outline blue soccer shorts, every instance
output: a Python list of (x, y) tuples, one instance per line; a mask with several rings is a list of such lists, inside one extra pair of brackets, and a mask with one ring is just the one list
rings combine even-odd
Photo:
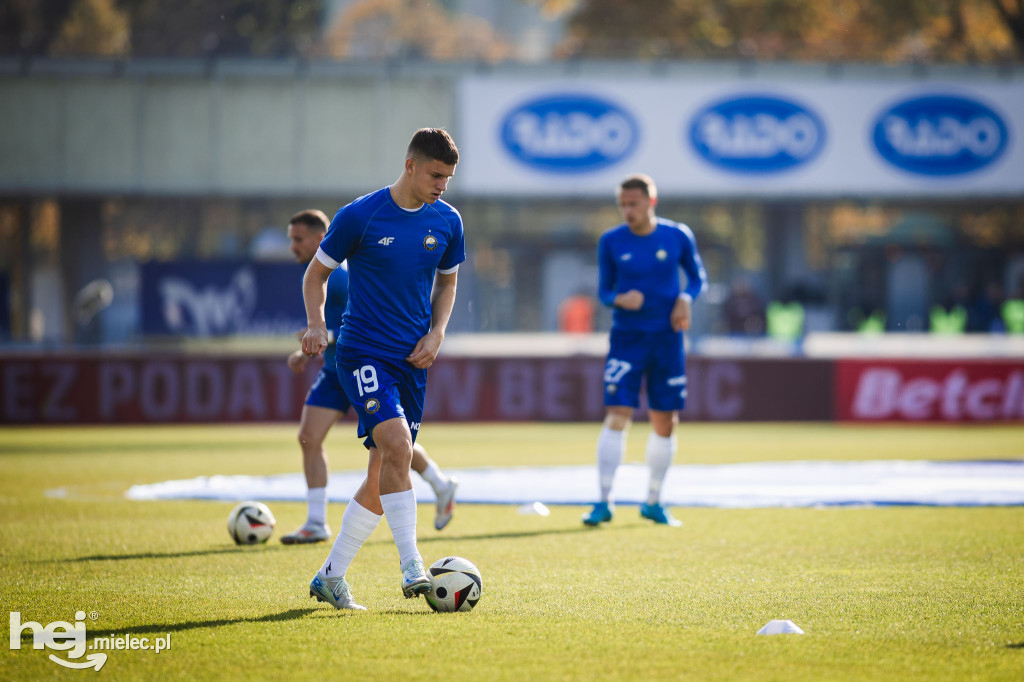
[(380, 423), (399, 417), (403, 418), (409, 423), (413, 444), (416, 440), (424, 408), (427, 374), (426, 369), (418, 369), (403, 360), (383, 358), (348, 349), (340, 355), (338, 363), (338, 376), (343, 388), (359, 418), (358, 437), (364, 437), (364, 445), (368, 448), (377, 446), (372, 438), (373, 429)]
[(306, 396), (305, 405), (320, 407), (339, 411), (343, 413), (347, 412), (351, 405), (340, 383), (336, 365), (325, 363), (317, 375)]
[(610, 336), (610, 346), (605, 368), (604, 381), (604, 406), (619, 406), (638, 407), (642, 383), (645, 377), (649, 409), (670, 412), (684, 409), (687, 392), (683, 333), (671, 331), (652, 332), (612, 329)]

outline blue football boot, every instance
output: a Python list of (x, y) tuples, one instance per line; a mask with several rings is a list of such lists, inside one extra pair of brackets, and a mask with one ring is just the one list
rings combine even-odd
[(656, 522), (654, 523), (662, 524), (674, 527), (682, 526), (682, 522), (674, 518), (669, 511), (660, 504), (645, 504), (641, 504), (640, 511), (641, 517)]
[(614, 507), (608, 502), (600, 502), (594, 505), (591, 511), (583, 515), (582, 521), (585, 525), (595, 527), (604, 522), (610, 522), (613, 517)]

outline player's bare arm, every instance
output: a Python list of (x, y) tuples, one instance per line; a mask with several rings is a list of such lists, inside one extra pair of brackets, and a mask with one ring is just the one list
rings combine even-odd
[(670, 315), (670, 321), (673, 329), (678, 332), (689, 330), (691, 321), (691, 302), (689, 297), (684, 295), (677, 298)]
[(455, 300), (457, 284), (457, 271), (448, 274), (436, 273), (431, 301), (431, 330), (418, 341), (412, 352), (406, 359), (412, 366), (423, 369), (432, 365), (439, 351), (452, 310)]
[(321, 355), (328, 346), (328, 337), (324, 313), (326, 297), (327, 282), (332, 270), (315, 258), (309, 264), (303, 278), (303, 295), (307, 318), (307, 329), (302, 338), (302, 352), (307, 356), (312, 357)]
[(638, 290), (634, 289), (617, 295), (614, 300), (614, 306), (633, 311), (642, 309), (644, 301), (644, 294)]

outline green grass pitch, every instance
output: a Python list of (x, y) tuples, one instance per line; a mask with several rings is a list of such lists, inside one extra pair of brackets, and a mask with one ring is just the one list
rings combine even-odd
[[(449, 554), (467, 557), (481, 567), (484, 595), (473, 613), (433, 614), (422, 599), (405, 600), (400, 595), (397, 555), (384, 523), (364, 547), (348, 574), (356, 596), (368, 613), (338, 612), (307, 597), (307, 584), (328, 551), (328, 545), (285, 547), (277, 539), (304, 520), (305, 503), (270, 503), (279, 525), (267, 546), (235, 547), (224, 524), (232, 503), (195, 501), (133, 502), (123, 497), (130, 485), (214, 474), (280, 474), (301, 469), (294, 425), (112, 428), (1, 428), (0, 439), (0, 601), (4, 612), (20, 612), (22, 622), (72, 621), (83, 610), (90, 643), (94, 637), (171, 637), (166, 651), (110, 651), (102, 671), (66, 670), (54, 663), (25, 636), (18, 651), (0, 646), (0, 679), (19, 680), (101, 675), (110, 679), (565, 680), (1024, 680), (1024, 507), (948, 508), (675, 509), (683, 528), (658, 527), (641, 521), (635, 507), (621, 507), (610, 526), (588, 530), (579, 523), (582, 507), (554, 506), (549, 517), (519, 515), (514, 506), (461, 505), (447, 530), (434, 532), (432, 504), (419, 507), (420, 549), (428, 563)], [(1024, 427), (908, 427), (783, 424), (681, 424), (677, 464), (809, 459), (1020, 459), (1024, 454)], [(593, 463), (597, 424), (425, 425), (421, 440), (442, 467)], [(333, 471), (360, 469), (365, 457), (348, 424), (343, 424), (327, 439)], [(807, 635), (756, 636), (759, 627), (776, 618), (793, 619)], [(631, 432), (627, 461), (641, 461), (648, 426), (640, 422)], [(330, 505), (331, 526), (338, 529), (343, 505)]]

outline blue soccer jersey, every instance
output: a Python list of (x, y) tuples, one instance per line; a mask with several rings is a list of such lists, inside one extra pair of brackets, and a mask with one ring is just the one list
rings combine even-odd
[[(707, 275), (696, 246), (695, 237), (688, 226), (658, 217), (653, 232), (643, 236), (635, 235), (626, 224), (610, 229), (601, 236), (598, 249), (599, 263), (599, 298), (605, 305), (613, 306), (616, 295), (635, 289), (643, 293), (645, 299), (641, 309), (633, 311), (615, 307), (613, 314), (613, 327), (622, 330), (647, 331), (671, 330), (670, 314), (678, 297), (683, 291), (695, 300), (707, 287)], [(681, 266), (687, 277), (687, 287), (681, 291), (679, 272)]]
[(342, 347), (404, 360), (431, 327), (431, 294), (435, 271), (453, 273), (466, 257), (462, 218), (458, 211), (444, 201), (424, 205), (414, 211), (404, 210), (392, 200), (390, 188), (386, 187), (355, 200), (338, 211), (318, 249), (317, 258), (325, 265), (334, 269), (345, 260), (349, 269), (349, 301), (342, 322)]

